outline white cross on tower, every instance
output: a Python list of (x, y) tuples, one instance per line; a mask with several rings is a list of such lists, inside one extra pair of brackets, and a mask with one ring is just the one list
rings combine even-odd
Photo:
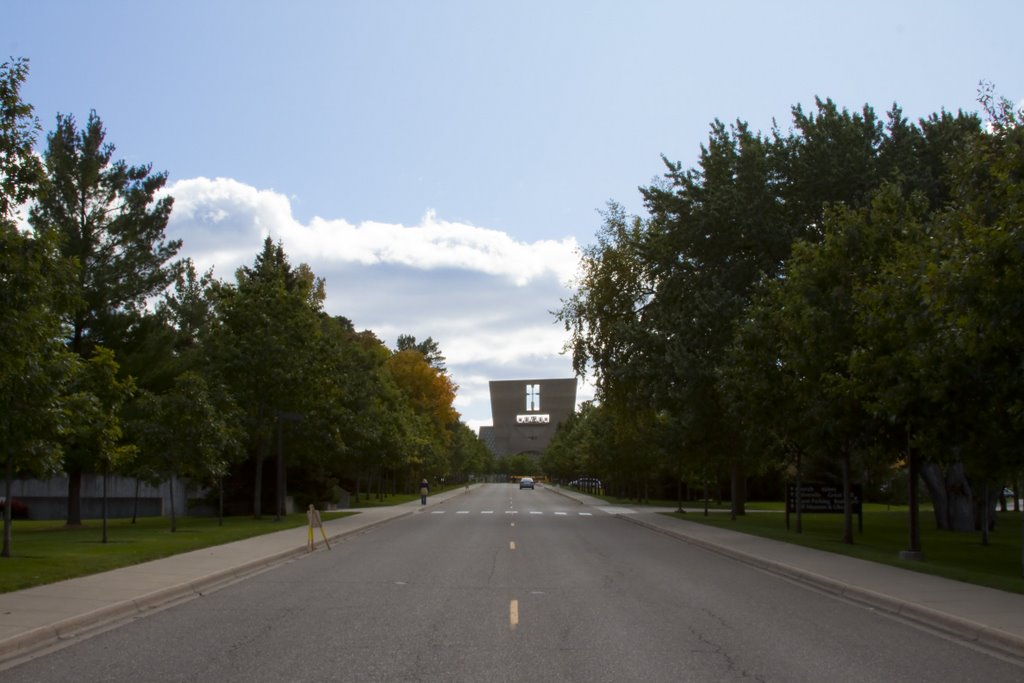
[(540, 411), (540, 384), (528, 384), (526, 387), (526, 411)]

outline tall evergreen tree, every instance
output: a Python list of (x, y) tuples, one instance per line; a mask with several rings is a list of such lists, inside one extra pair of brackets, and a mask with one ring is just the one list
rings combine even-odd
[[(53, 232), (61, 236), (61, 254), (77, 263), (76, 293), (83, 303), (65, 318), (68, 348), (83, 358), (90, 358), (94, 347), (101, 345), (118, 352), (126, 331), (145, 309), (147, 299), (161, 292), (173, 280), (178, 264), (171, 262), (181, 245), (180, 240), (165, 240), (165, 229), (173, 203), (171, 196), (156, 197), (168, 178), (165, 173), (152, 173), (150, 165), (132, 166), (113, 160), (114, 146), (105, 142), (106, 132), (98, 115), (92, 111), (84, 128), (78, 131), (73, 115), (58, 115), (55, 129), (49, 136), (44, 158), (48, 187), (30, 213), (29, 220), (36, 232)], [(80, 491), (82, 470), (95, 464), (70, 460), (65, 465), (69, 477), (68, 524), (81, 523)]]
[(262, 516), (263, 464), (270, 452), (274, 432), (284, 415), (306, 414), (316, 397), (316, 352), (319, 342), (321, 309), (324, 298), (324, 285), (305, 264), (292, 267), (281, 243), (275, 244), (268, 236), (253, 265), (238, 269), (235, 285), (221, 284), (214, 288), (215, 327), (211, 333), (210, 356), (215, 369), (230, 387), (238, 407), (245, 415), (247, 446), (253, 466), (253, 510), (256, 517)]
[(414, 335), (400, 334), (397, 340), (396, 349), (398, 352), (409, 350), (414, 350), (420, 352), (424, 357), (428, 364), (442, 372), (446, 371), (445, 363), (446, 359), (441, 350), (438, 342), (429, 337), (418, 343)]

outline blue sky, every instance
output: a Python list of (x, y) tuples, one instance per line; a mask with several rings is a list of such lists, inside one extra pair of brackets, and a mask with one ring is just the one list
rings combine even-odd
[(567, 295), (575, 248), (592, 241), (608, 199), (641, 212), (638, 189), (663, 172), (660, 155), (692, 166), (713, 119), (748, 121), (754, 129), (788, 128), (790, 106), (826, 96), (853, 110), (867, 103), (883, 113), (896, 101), (912, 119), (944, 109), (976, 111), (977, 83), (984, 78), (1016, 103), (1024, 99), (1024, 5), (1018, 2), (653, 2), (318, 1), (5, 2), (0, 54), (29, 57), (32, 70), (23, 92), (48, 132), (58, 111), (83, 120), (96, 109), (120, 158), (167, 171), (177, 207), (168, 232), (185, 240), (185, 253), (224, 278), (255, 256), (266, 233), (281, 239), (294, 262), (306, 261), (327, 280), (328, 308), (392, 342), (400, 332), (439, 340), (460, 391), (457, 407), (472, 426), (490, 422), (486, 380), (571, 376), (569, 359), (559, 354), (564, 335), (549, 313)]

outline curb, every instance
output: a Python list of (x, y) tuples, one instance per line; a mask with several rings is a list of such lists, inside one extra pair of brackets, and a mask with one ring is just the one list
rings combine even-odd
[(663, 534), (783, 577), (810, 585), (823, 591), (907, 620), (921, 626), (940, 631), (948, 635), (967, 642), (979, 644), (1018, 658), (1024, 653), (1024, 638), (970, 620), (866, 589), (858, 587), (790, 565), (721, 546), (640, 519), (633, 515), (615, 514), (617, 518)]
[[(211, 573), (207, 576), (112, 604), (50, 624), (36, 628), (0, 641), (0, 665), (7, 665), (13, 660), (60, 643), (84, 636), (130, 618), (173, 604), (208, 594), (291, 559), (311, 554), (304, 543), (293, 548)], [(331, 541), (362, 532), (400, 518), (415, 514), (413, 510), (380, 519), (355, 528), (333, 533), (328, 537)]]
[(175, 603), (202, 596), (292, 558), (307, 554), (305, 545), (212, 573), (207, 576), (174, 586), (170, 586), (147, 594), (118, 602), (44, 626), (36, 628), (0, 642), (0, 663), (6, 663), (12, 659), (29, 655), (35, 651), (46, 648), (66, 640), (75, 639), (138, 615)]

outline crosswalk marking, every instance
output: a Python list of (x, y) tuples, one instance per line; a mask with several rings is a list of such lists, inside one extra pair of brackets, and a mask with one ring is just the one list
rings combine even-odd
[[(527, 514), (541, 516), (548, 514), (552, 514), (555, 516), (571, 516), (572, 513), (564, 511), (556, 511), (549, 513), (538, 510), (529, 510)], [(474, 511), (468, 510), (455, 510), (454, 513), (458, 515), (469, 515), (474, 513)], [(475, 513), (482, 515), (491, 515), (495, 514), (495, 510), (480, 510)], [(443, 515), (449, 511), (443, 510), (432, 510), (429, 514), (436, 515)], [(519, 514), (519, 510), (506, 510), (503, 514), (510, 515), (515, 515)], [(587, 512), (576, 512), (576, 516), (593, 516), (593, 513)]]

